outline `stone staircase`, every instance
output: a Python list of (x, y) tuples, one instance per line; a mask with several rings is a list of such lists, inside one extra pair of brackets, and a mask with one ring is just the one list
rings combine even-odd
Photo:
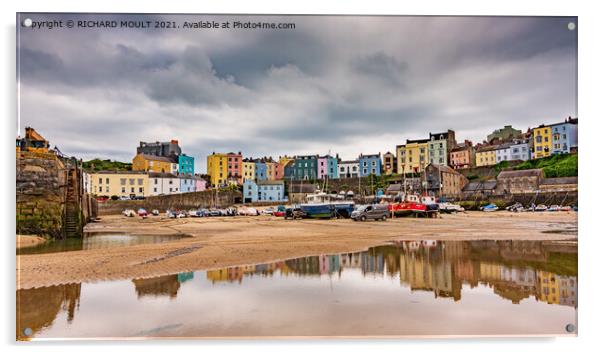
[(77, 169), (71, 167), (67, 174), (67, 179), (65, 203), (65, 214), (63, 231), (65, 237), (82, 237), (82, 232), (83, 230), (80, 215), (81, 210), (80, 205), (77, 181), (78, 181), (77, 173)]

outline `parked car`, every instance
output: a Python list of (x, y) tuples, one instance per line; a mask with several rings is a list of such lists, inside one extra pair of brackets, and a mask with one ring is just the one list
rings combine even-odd
[(369, 219), (376, 220), (386, 221), (388, 217), (389, 213), (388, 206), (384, 204), (375, 204), (371, 205), (361, 206), (354, 210), (351, 214), (351, 218), (355, 221), (365, 221)]
[(193, 217), (199, 217), (200, 215), (199, 216), (199, 211), (195, 209), (192, 209), (188, 211), (188, 216)]
[(213, 210), (209, 210), (208, 216), (220, 216), (222, 215), (221, 211), (216, 209), (211, 209)]
[(152, 215), (157, 216), (160, 214), (159, 211), (160, 210), (155, 209), (151, 211)]
[(123, 196), (119, 197), (119, 200), (130, 200), (130, 197), (126, 196)]
[(301, 208), (297, 207), (291, 207), (286, 209), (285, 214), (285, 219), (292, 219), (292, 220), (305, 218), (307, 215)]

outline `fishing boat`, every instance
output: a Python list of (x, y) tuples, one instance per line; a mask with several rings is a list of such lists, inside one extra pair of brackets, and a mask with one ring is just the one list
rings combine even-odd
[(277, 217), (284, 217), (286, 213), (286, 209), (285, 206), (281, 205), (279, 205), (276, 210), (277, 211), (274, 211), (273, 215)]
[(140, 216), (144, 218), (146, 218), (148, 216), (148, 212), (145, 209), (141, 208), (137, 211), (138, 216)]
[(558, 209), (561, 211), (571, 211), (574, 209), (570, 206), (562, 206)]
[(486, 212), (493, 212), (498, 210), (499, 208), (494, 204), (488, 204), (488, 205), (481, 207), (480, 210)]
[(323, 192), (319, 192), (314, 194), (309, 194), (307, 197), (307, 202), (298, 206), (305, 214), (309, 218), (325, 218), (342, 217), (349, 218), (354, 209), (354, 202), (349, 200), (345, 200), (337, 194), (328, 194)]
[(560, 211), (560, 206), (558, 205), (551, 205), (548, 209), (547, 211), (552, 212)]
[(427, 209), (427, 205), (421, 202), (421, 198), (417, 195), (410, 194), (406, 195), (401, 194), (394, 198), (398, 201), (390, 204), (388, 208), (395, 216), (405, 216), (418, 213), (426, 213)]

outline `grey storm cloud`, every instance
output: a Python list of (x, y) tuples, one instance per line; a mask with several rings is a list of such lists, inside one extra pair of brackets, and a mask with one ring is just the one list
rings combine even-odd
[(578, 20), (567, 17), (415, 17), (289, 16), (76, 14), (22, 14), (37, 20), (85, 20), (174, 21), (233, 20), (296, 23), (294, 30), (187, 30), (133, 29), (77, 29), (33, 30), (19, 27), (18, 62), (20, 76), (21, 126), (33, 126), (65, 152), (84, 158), (132, 159), (139, 141), (178, 139), (186, 153), (197, 158), (197, 172), (204, 172), (205, 156), (214, 151), (242, 151), (245, 156), (254, 156), (335, 152), (348, 160), (360, 154), (391, 151), (405, 140), (428, 137), (428, 133), (454, 129), (458, 139), (482, 140), (492, 130), (508, 124), (524, 130), (544, 122), (554, 122), (577, 114), (576, 79), (577, 30), (568, 31), (567, 24)]

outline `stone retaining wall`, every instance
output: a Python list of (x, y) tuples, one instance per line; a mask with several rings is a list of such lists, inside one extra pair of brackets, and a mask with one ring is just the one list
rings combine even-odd
[(224, 208), (232, 205), (241, 200), (242, 194), (238, 191), (217, 192), (217, 198), (214, 190), (205, 190), (207, 191), (175, 194), (160, 196), (152, 196), (142, 200), (115, 200), (117, 201), (110, 200), (103, 203), (98, 203), (98, 216), (104, 215), (119, 214), (125, 209), (136, 209), (143, 208), (150, 212), (154, 209), (164, 212), (168, 209), (177, 209), (184, 210), (215, 207)]

